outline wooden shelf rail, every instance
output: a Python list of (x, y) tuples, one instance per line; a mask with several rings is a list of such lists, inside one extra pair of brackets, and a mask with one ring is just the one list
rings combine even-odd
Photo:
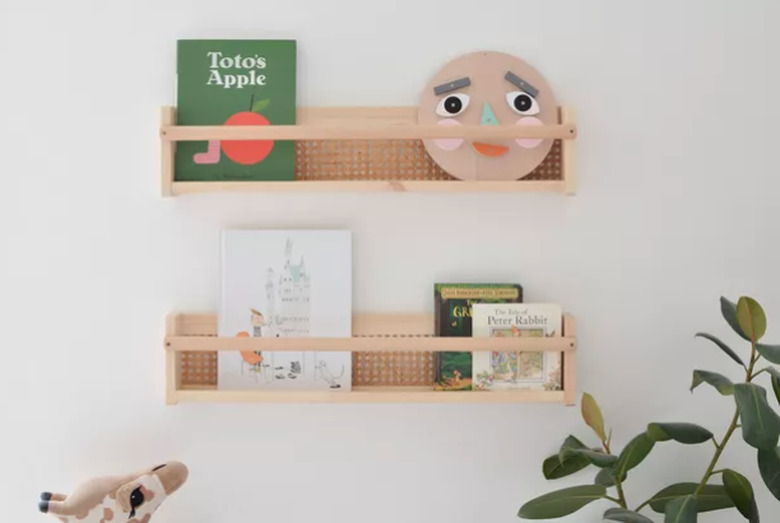
[[(574, 193), (576, 185), (574, 168), (575, 156), (575, 143), (578, 133), (574, 110), (570, 107), (559, 107), (559, 124), (533, 126), (511, 125), (484, 126), (480, 125), (445, 126), (417, 124), (417, 107), (321, 107), (297, 108), (296, 125), (240, 126), (176, 126), (176, 108), (167, 106), (162, 108), (160, 129), (161, 151), (162, 195), (167, 196), (213, 192), (238, 192), (253, 191), (276, 192), (309, 192), (338, 191), (361, 192), (498, 192), (518, 191)], [(294, 140), (305, 141), (328, 140), (418, 140), (433, 138), (458, 138), (483, 140), (529, 138), (557, 139), (562, 141), (562, 179), (548, 180), (484, 181), (448, 180), (384, 180), (368, 179), (362, 180), (226, 181), (176, 181), (174, 177), (175, 147), (178, 141), (231, 140)]]
[[(433, 336), (434, 317), (430, 314), (354, 314), (353, 319), (353, 336), (349, 338), (261, 338), (217, 337), (216, 315), (211, 314), (172, 314), (167, 317), (164, 345), (166, 356), (166, 400), (169, 405), (184, 402), (315, 402), (340, 403), (491, 403), (556, 402), (574, 406), (576, 389), (576, 340), (575, 319), (569, 314), (564, 315), (563, 336), (550, 338), (523, 337), (519, 338), (461, 338)], [(353, 387), (351, 391), (318, 391), (220, 390), (212, 386), (182, 386), (180, 369), (182, 353), (204, 351), (262, 351), (512, 351), (525, 352), (548, 351), (563, 353), (563, 390), (555, 391), (520, 390), (516, 391), (435, 391), (427, 387)]]
[[(299, 123), (295, 125), (191, 126), (176, 126), (172, 120), (164, 119), (160, 129), (161, 139), (168, 141), (198, 141), (215, 139), (224, 140), (352, 140), (457, 138), (486, 140), (491, 139), (541, 138), (570, 140), (577, 138), (577, 126), (573, 123), (531, 126), (523, 125), (464, 125), (460, 126), (422, 125), (416, 123), (416, 108), (387, 108), (378, 112), (368, 108), (299, 108), (296, 117)], [(163, 113), (171, 113), (175, 109), (166, 106)]]

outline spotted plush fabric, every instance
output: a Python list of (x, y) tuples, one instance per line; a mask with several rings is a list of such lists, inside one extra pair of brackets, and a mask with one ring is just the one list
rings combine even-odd
[(61, 523), (109, 523), (115, 520), (130, 523), (148, 523), (156, 510), (168, 497), (185, 483), (188, 475), (187, 467), (182, 463), (173, 461), (126, 475), (95, 478), (84, 482), (69, 494), (63, 494), (46, 492), (42, 494), (38, 505), (41, 512), (48, 513), (58, 518)]

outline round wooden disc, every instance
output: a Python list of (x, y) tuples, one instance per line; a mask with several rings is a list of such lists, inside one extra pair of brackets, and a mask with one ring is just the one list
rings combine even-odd
[[(417, 120), (421, 124), (460, 125), (545, 125), (558, 123), (558, 108), (552, 90), (542, 75), (528, 63), (513, 55), (492, 51), (481, 51), (463, 55), (449, 62), (428, 82), (422, 94)], [(515, 180), (524, 177), (541, 164), (553, 145), (553, 139), (510, 139), (479, 141), (468, 139), (423, 139), (424, 147), (436, 163), (445, 171), (455, 177), (466, 180)]]

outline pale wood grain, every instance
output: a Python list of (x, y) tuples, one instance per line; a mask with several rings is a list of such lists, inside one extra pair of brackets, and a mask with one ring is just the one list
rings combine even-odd
[(170, 351), (312, 351), (328, 352), (349, 351), (371, 352), (394, 351), (465, 351), (469, 352), (494, 351), (536, 352), (541, 351), (567, 351), (574, 350), (575, 340), (564, 337), (542, 338), (529, 337), (523, 338), (511, 338), (403, 337), (301, 338), (217, 337), (167, 336), (165, 340), (165, 347)]
[[(161, 140), (161, 191), (162, 195), (167, 197), (173, 195), (172, 185), (174, 180), (175, 142), (167, 140)], [(175, 108), (171, 107), (163, 107), (161, 110), (161, 127), (168, 127), (176, 124)]]
[[(564, 193), (568, 195), (575, 195), (577, 184), (577, 169), (576, 165), (577, 159), (576, 146), (577, 148), (576, 140), (563, 140), (561, 144), (562, 164), (562, 169), (565, 189)], [(561, 123), (576, 126), (576, 112), (575, 107), (567, 106), (560, 107)]]
[(297, 109), (296, 125), (232, 126), (217, 125), (203, 126), (179, 126), (164, 122), (160, 129), (161, 138), (165, 141), (206, 140), (214, 139), (233, 140), (264, 139), (268, 140), (393, 139), (458, 138), (470, 139), (535, 138), (573, 140), (577, 135), (576, 125), (565, 123), (535, 126), (513, 125), (467, 125), (457, 126), (423, 125), (417, 123), (417, 107), (306, 107)]
[(371, 387), (354, 387), (352, 391), (337, 392), (321, 391), (273, 391), (251, 390), (183, 390), (179, 392), (179, 402), (231, 403), (261, 403), (266, 402), (283, 403), (463, 403), (563, 403), (563, 391), (489, 391), (484, 392), (466, 391), (435, 391), (424, 387), (416, 388), (396, 387), (390, 388), (380, 387), (375, 390)]
[[(576, 385), (576, 349), (563, 354), (563, 381), (562, 385), (564, 392), (564, 400), (565, 404), (571, 406), (576, 404), (576, 398), (577, 394)], [(563, 331), (566, 336), (576, 340), (576, 321), (574, 317), (567, 314), (564, 318), (564, 327)]]
[[(181, 376), (180, 353), (176, 353), (171, 351), (166, 351), (165, 367), (166, 377), (166, 404), (172, 405), (177, 403), (177, 396), (178, 392), (181, 388)], [(178, 319), (182, 316), (175, 314), (168, 314), (166, 317), (166, 333), (170, 335), (176, 335), (180, 333)]]
[(217, 192), (309, 192), (313, 193), (324, 192), (398, 192), (449, 193), (541, 192), (563, 193), (566, 188), (564, 180), (495, 181), (473, 181), (397, 180), (365, 181), (359, 180), (329, 181), (287, 181), (237, 182), (173, 182), (172, 191), (173, 195), (199, 194)]

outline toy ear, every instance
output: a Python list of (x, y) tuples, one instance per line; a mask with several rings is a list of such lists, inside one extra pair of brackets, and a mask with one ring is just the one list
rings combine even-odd
[(133, 510), (131, 503), (131, 496), (133, 491), (141, 485), (137, 481), (133, 480), (123, 485), (117, 490), (116, 495), (117, 504), (123, 512), (129, 513)]

